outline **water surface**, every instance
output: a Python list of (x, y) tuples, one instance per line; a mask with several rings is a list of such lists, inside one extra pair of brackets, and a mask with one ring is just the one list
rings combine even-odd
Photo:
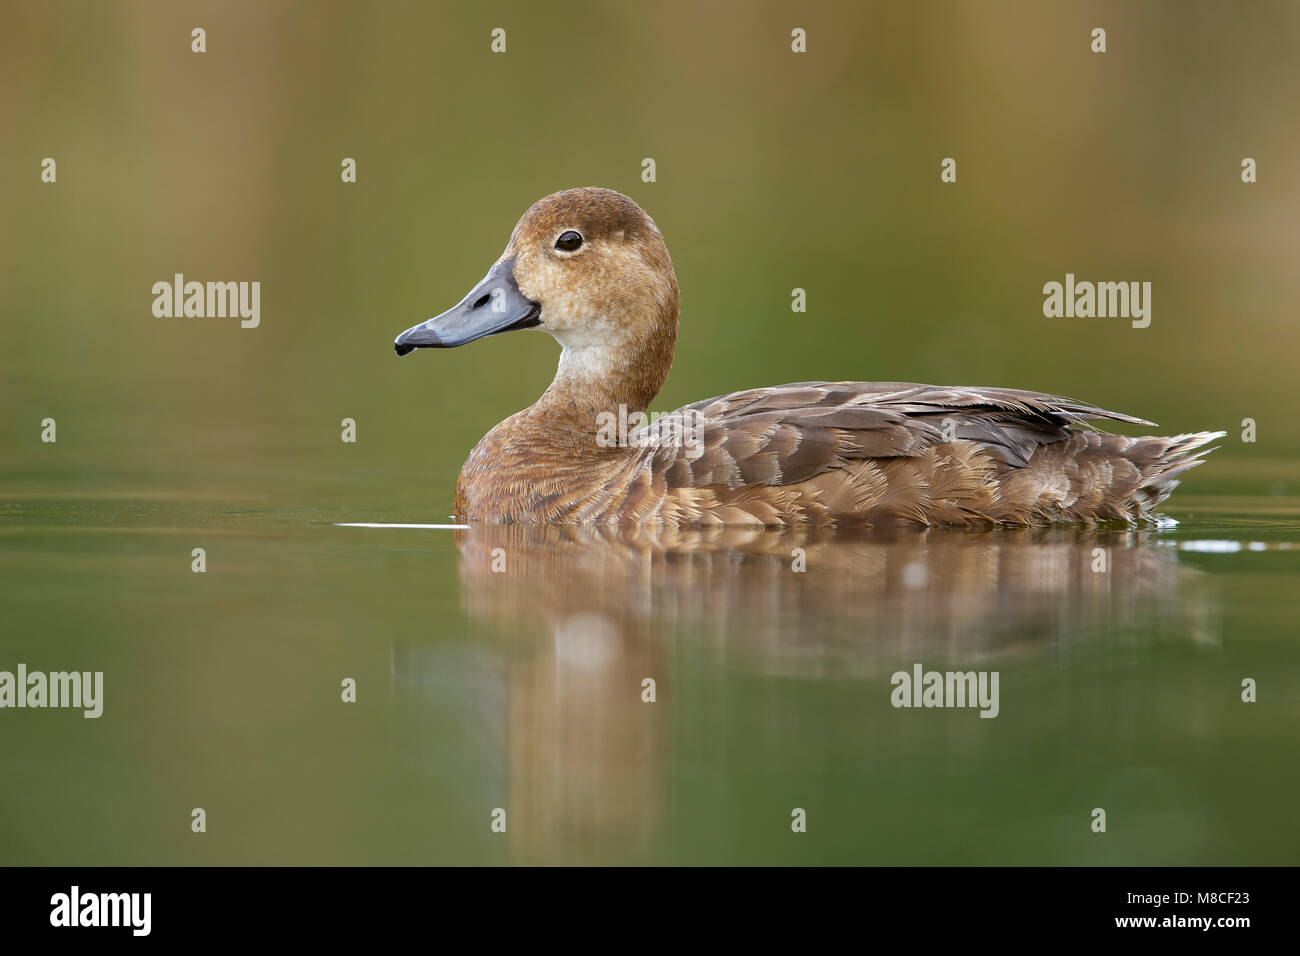
[[(9, 863), (1295, 863), (1300, 842), (1292, 813), (1297, 777), (1300, 658), (1294, 631), (1300, 504), (1293, 496), (1179, 495), (1175, 529), (940, 531), (875, 535), (735, 530), (670, 534), (583, 529), (338, 527), (340, 522), (439, 524), (427, 508), (401, 515), (316, 495), (314, 510), (210, 491), (60, 490), (58, 480), (3, 495), (0, 668), (103, 670), (106, 701), (98, 721), (67, 711), (7, 711), (0, 715), (0, 753), (9, 785), (0, 792), (0, 862)], [(923, 670), (999, 673), (998, 711), (892, 707), (891, 674)], [(190, 833), (191, 808), (207, 810), (208, 833)], [(206, 548), (207, 572), (192, 572), (191, 548)], [(1258, 703), (1240, 701), (1245, 677), (1258, 682)], [(340, 700), (343, 678), (357, 680), (357, 703)], [(1107, 833), (1089, 829), (1096, 807), (1107, 811)], [(806, 811), (807, 833), (791, 832), (794, 808)], [(491, 832), (495, 809), (506, 811), (506, 833)]]

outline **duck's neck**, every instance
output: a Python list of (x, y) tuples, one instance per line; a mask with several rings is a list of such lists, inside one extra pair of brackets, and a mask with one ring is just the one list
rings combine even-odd
[(628, 412), (645, 411), (662, 387), (672, 360), (672, 351), (670, 342), (667, 350), (629, 350), (597, 345), (565, 347), (561, 354), (556, 374), (551, 384), (532, 407), (533, 411), (544, 416), (568, 417), (574, 412), (618, 412), (623, 405)]
[(531, 421), (544, 426), (566, 426), (595, 431), (598, 414), (609, 412), (620, 415), (620, 406), (627, 413), (644, 412), (661, 389), (672, 363), (676, 330), (676, 309), (670, 319), (646, 324), (641, 335), (625, 329), (620, 334), (603, 336), (598, 340), (558, 337), (563, 347), (555, 377), (538, 401), (524, 413)]

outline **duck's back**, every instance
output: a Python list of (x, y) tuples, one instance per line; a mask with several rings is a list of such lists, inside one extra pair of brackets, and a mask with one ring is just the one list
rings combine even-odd
[[(679, 429), (653, 428), (660, 441), (640, 447), (621, 487), (606, 491), (617, 498), (588, 517), (625, 521), (662, 521), (670, 525), (947, 524), (1082, 522), (1147, 519), (1177, 484), (1176, 475), (1201, 462), (1206, 443), (1223, 434), (1206, 432), (1166, 437), (1127, 437), (1080, 427), (1091, 418), (1145, 425), (1150, 422), (1056, 396), (1012, 389), (927, 386), (909, 383), (807, 382), (735, 393), (686, 406), (669, 416), (681, 420)], [(675, 432), (685, 437), (680, 441), (662, 440)]]

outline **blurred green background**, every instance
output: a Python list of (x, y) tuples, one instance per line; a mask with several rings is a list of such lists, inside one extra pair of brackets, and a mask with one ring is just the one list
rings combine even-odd
[[(531, 402), (549, 381), (558, 348), (540, 335), (507, 336), (454, 353), (395, 358), (394, 334), (458, 301), (501, 251), (517, 218), (537, 197), (572, 185), (603, 185), (629, 193), (655, 217), (669, 243), (684, 295), (678, 360), (658, 405), (664, 409), (739, 388), (810, 379), (895, 380), (1034, 388), (1141, 415), (1175, 431), (1231, 427), (1255, 417), (1264, 449), (1292, 451), (1300, 444), (1295, 385), (1300, 127), (1294, 119), (1300, 10), (1294, 3), (990, 4), (733, 4), (121, 3), (7, 4), (0, 46), (2, 372), (7, 464), (39, 470), (55, 452), (33, 442), (47, 414), (60, 421), (59, 458), (200, 482), (214, 471), (257, 486), (268, 467), (300, 467), (313, 479), (351, 468), (402, 469), (440, 511), (465, 453), (492, 424)], [(1083, 278), (1153, 282), (1153, 325), (1138, 331), (1117, 320), (1044, 319), (1041, 287), (1070, 271)], [(245, 331), (232, 321), (154, 318), (150, 286), (178, 271), (198, 280), (261, 280), (262, 327)], [(358, 420), (360, 445), (341, 446), (338, 421)], [(1092, 26), (1108, 29), (1108, 53), (1089, 52)], [(340, 183), (341, 158), (358, 159), (358, 183)], [(808, 53), (790, 52), (792, 26), (808, 29)], [(957, 158), (958, 183), (939, 182), (939, 161)], [(1259, 161), (1259, 183), (1240, 182), (1242, 157)], [(193, 26), (207, 28), (208, 53), (189, 51)], [(43, 157), (58, 160), (58, 184), (39, 181)], [(790, 313), (793, 287), (808, 289), (808, 313)], [(507, 53), (488, 51), (495, 26), (507, 28)], [(657, 183), (640, 182), (642, 158), (657, 160)]]
[[(0, 715), (10, 781), (0, 813), (0, 862), (423, 862), (504, 859), (478, 838), (412, 839), (425, 814), (457, 816), (388, 760), (411, 729), (377, 704), (358, 724), (334, 703), (339, 673), (355, 673), (374, 702), (403, 646), (447, 640), (472, 661), (523, 653), (514, 642), (487, 652), (461, 608), (453, 541), (362, 538), (330, 521), (445, 521), (460, 463), (487, 428), (533, 401), (550, 380), (559, 347), (541, 334), (501, 336), (453, 352), (394, 357), (393, 336), (458, 301), (500, 253), (517, 218), (538, 197), (572, 185), (602, 185), (628, 193), (654, 217), (669, 243), (683, 294), (678, 356), (657, 410), (742, 388), (815, 378), (1023, 387), (1068, 395), (1160, 422), (1162, 433), (1225, 428), (1224, 448), (1175, 495), (1236, 495), (1224, 514), (1280, 518), (1271, 535), (1289, 542), (1295, 517), (1300, 156), (1300, 5), (1275, 3), (541, 3), (21, 2), (0, 11), (0, 594), (0, 665), (104, 667), (111, 697), (99, 723), (57, 714)], [(1234, 634), (1262, 641), (1241, 666), (1286, 664), (1281, 683), (1294, 689), (1298, 672), (1283, 591), (1295, 565), (1274, 554), (1240, 573)], [(1268, 802), (1248, 806), (1250, 833), (1180, 830), (1104, 862), (1191, 861), (1295, 860), (1295, 825), (1279, 840)], [(155, 318), (151, 286), (179, 272), (196, 281), (261, 281), (261, 327), (245, 330), (233, 319)], [(1153, 283), (1153, 322), (1044, 318), (1042, 285), (1076, 277)], [(874, 853), (891, 862), (1096, 861), (1037, 832), (954, 856), (943, 829), (930, 845), (920, 825)], [(868, 860), (853, 839), (790, 858), (776, 844), (708, 841), (684, 822), (678, 843), (651, 843), (653, 861)], [(820, 683), (798, 687), (724, 669), (713, 676), (736, 692), (735, 723), (783, 689), (818, 710), (819, 740), (849, 733)], [(481, 757), (452, 710), (426, 718), (451, 795)], [(1295, 753), (1294, 737), (1214, 722), (1197, 743), (1255, 739), (1260, 771)], [(719, 763), (705, 748), (698, 777), (682, 777), (674, 811), (751, 777), (710, 778)], [(187, 808), (220, 801), (226, 842), (191, 843)], [(1225, 796), (1196, 788), (1202, 803), (1159, 810), (1174, 821), (1226, 819)], [(707, 664), (679, 649), (671, 657), (698, 685), (685, 701), (715, 698)], [(1110, 710), (1098, 691), (1061, 722), (1063, 735)], [(687, 743), (710, 718), (708, 706), (686, 712), (665, 739)], [(648, 857), (597, 841), (577, 857), (610, 862)], [(1032, 762), (1007, 771), (1013, 795), (1042, 766)], [(211, 572), (189, 574), (189, 548), (207, 546)], [(1046, 714), (1063, 690), (1047, 672), (1038, 699)], [(759, 737), (779, 753), (802, 753), (798, 739)], [(1226, 759), (1203, 765), (1205, 788), (1221, 783)], [(358, 183), (339, 182), (342, 158), (358, 160)], [(942, 158), (957, 159), (957, 184), (939, 182)], [(58, 420), (58, 444), (39, 441), (44, 417)], [(790, 52), (792, 28), (807, 29), (807, 54)], [(41, 183), (42, 158), (57, 159), (58, 183)], [(1245, 156), (1258, 160), (1258, 183), (1240, 182)], [(790, 312), (792, 288), (807, 289), (807, 313)], [(1089, 51), (1095, 26), (1108, 30), (1108, 52)], [(343, 417), (357, 421), (357, 444), (339, 441)], [(192, 28), (207, 30), (207, 53), (190, 52)], [(489, 52), (494, 27), (507, 30), (507, 53)], [(1238, 439), (1246, 417), (1258, 421), (1258, 443)], [(641, 182), (642, 158), (655, 158), (657, 182)]]

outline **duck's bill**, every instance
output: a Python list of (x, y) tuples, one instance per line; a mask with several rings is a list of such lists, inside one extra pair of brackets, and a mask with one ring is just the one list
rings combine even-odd
[(400, 334), (394, 342), (395, 353), (400, 357), (418, 348), (447, 348), (459, 346), (486, 336), (539, 325), (541, 306), (521, 294), (514, 277), (512, 258), (495, 264), (481, 281), (453, 308)]

